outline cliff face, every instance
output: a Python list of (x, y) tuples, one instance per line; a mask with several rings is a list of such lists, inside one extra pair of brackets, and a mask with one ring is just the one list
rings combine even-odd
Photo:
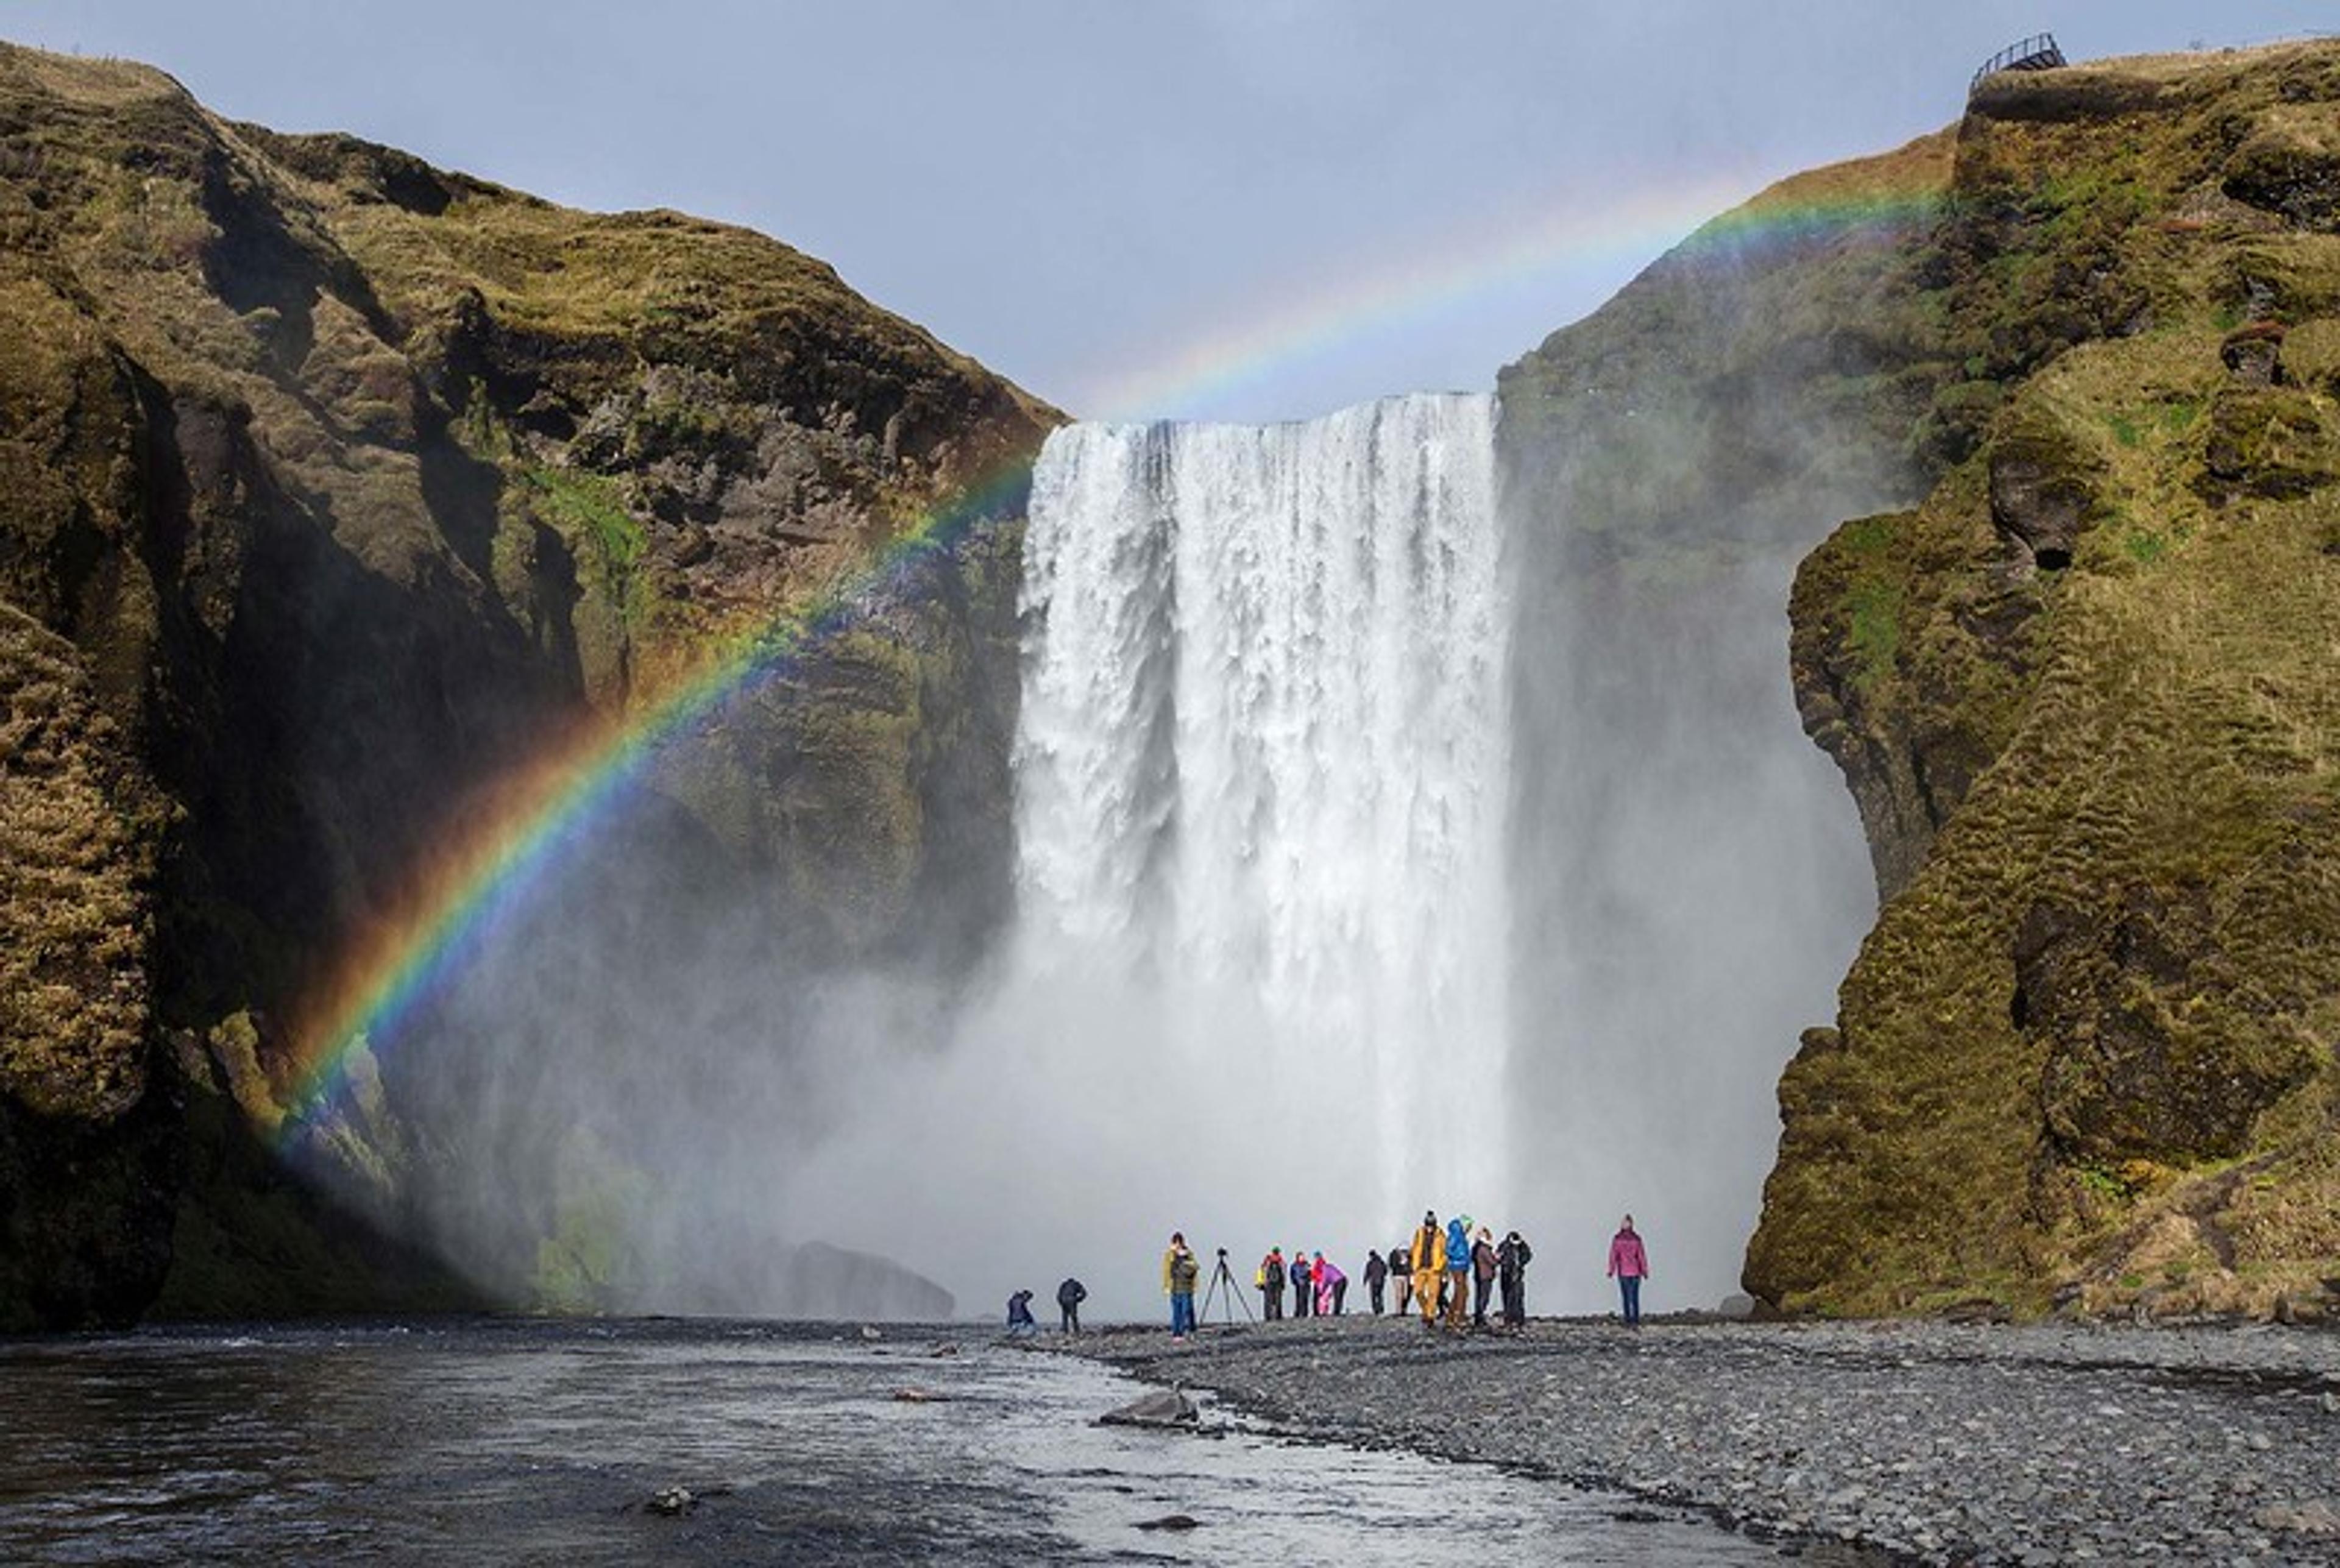
[[(1776, 1087), (1784, 1125), (1743, 1277), (1774, 1305), (1828, 1313), (1919, 1310), (1986, 1298), (2007, 1310), (2237, 1310), (2310, 1319), (2328, 1311), (2340, 1262), (2334, 1059), (2332, 708), (2324, 674), (2340, 590), (2340, 48), (2309, 45), (1994, 78), (1952, 133), (1788, 183), (1719, 222), (1504, 374), (1502, 443), (1522, 569), (1515, 831), (1529, 879), (1516, 1016), (1556, 1044), (1522, 1067), (1527, 1125), (1555, 1126), (1591, 1085), (1640, 1085), (1545, 1163), (1573, 1186), (1682, 1149), (1702, 1167), (1736, 1157), (1721, 1131), (1783, 1059), (1831, 932), (1867, 929), (1829, 1028), (1808, 1028)], [(1850, 786), (1881, 910), (1848, 908), (1812, 793), (1780, 756), (1782, 650), (1803, 725)], [(1785, 597), (1792, 626), (1784, 651), (1762, 630)], [(1692, 1220), (1692, 1251), (1745, 1233)]]
[(2317, 1317), (2340, 1275), (2340, 1164), (2334, 1043), (2340, 1022), (2340, 805), (2334, 793), (2340, 720), (2329, 673), (2340, 611), (2340, 47), (2315, 45), (1994, 78), (1969, 105), (1946, 213), (1928, 240), (1961, 375), (1936, 400), (1974, 411), (1972, 439), (1919, 506), (1848, 522), (1803, 565), (1792, 598), (1794, 676), (1806, 725), (1851, 782), (1888, 900), (1843, 987), (1836, 1027), (1811, 1031), (1780, 1087), (1785, 1131), (1746, 1269), (1750, 1288), (1783, 1306), (1828, 1311), (1904, 1311), (1983, 1295), (2009, 1309), (2237, 1310)]
[[(913, 326), (861, 302), (825, 266), (760, 236), (665, 213), (594, 215), (563, 210), (343, 136), (286, 136), (218, 121), (156, 72), (0, 47), (0, 659), (6, 662), (0, 888), (8, 978), (0, 1020), (0, 1327), (121, 1318), (160, 1289), (178, 1219), (177, 1307), (382, 1304), (415, 1272), (393, 1247), (326, 1239), (341, 1227), (249, 1145), (290, 1091), (284, 1019), (350, 937), (398, 904), (411, 871), (484, 806), (508, 769), (570, 734), (656, 698), (712, 639), (788, 618), (927, 514), (1026, 460), (1056, 415)], [(680, 840), (743, 883), (786, 866), (785, 912), (805, 951), (835, 958), (899, 950), (964, 956), (1005, 894), (1017, 497), (1012, 484), (961, 546), (851, 614), (732, 726), (728, 766), (660, 782)]]
[(1516, 1145), (1532, 1152), (1519, 1184), (1553, 1206), (1531, 1219), (1547, 1230), (1616, 1222), (1609, 1203), (1662, 1214), (1678, 1289), (1730, 1292), (1772, 1148), (1760, 1119), (1800, 1030), (1811, 1022), (1873, 912), (1861, 845), (1835, 777), (1800, 734), (1788, 681), (1782, 608), (1795, 564), (1845, 514), (1911, 501), (1923, 492), (1936, 388), (1953, 375), (1921, 263), (1949, 173), (1950, 138), (1938, 134), (1886, 155), (1793, 179), (1710, 225), (1602, 307), (1503, 372), (1499, 440), (1520, 619), (1512, 630), (1514, 922)]

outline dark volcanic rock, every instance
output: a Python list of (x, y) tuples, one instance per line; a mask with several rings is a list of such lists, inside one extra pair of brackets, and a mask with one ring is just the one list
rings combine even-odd
[(1177, 1388), (1149, 1393), (1099, 1417), (1100, 1424), (1167, 1428), (1191, 1428), (1200, 1422), (1200, 1409)]

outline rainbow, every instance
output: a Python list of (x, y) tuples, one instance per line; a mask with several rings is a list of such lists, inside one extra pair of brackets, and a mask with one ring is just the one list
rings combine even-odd
[(1615, 279), (1671, 249), (1723, 241), (1754, 243), (1861, 222), (1921, 215), (1934, 208), (1948, 174), (1947, 162), (1923, 152), (1938, 139), (1928, 136), (1882, 156), (1791, 178), (1750, 199), (1743, 185), (1721, 179), (1637, 192), (1595, 209), (1542, 197), (1419, 252), (1329, 284), (1314, 278), (1294, 284), (1279, 303), (1160, 352), (1134, 372), (1100, 377), (1085, 402), (1112, 420), (1145, 418), (1248, 387), (1291, 364), (1347, 345), (1364, 334), (1413, 328), (1495, 293), (1533, 285), (1547, 289), (1562, 275)]
[(774, 678), (922, 561), (953, 551), (977, 523), (1012, 510), (1029, 481), (1029, 460), (1017, 459), (987, 474), (901, 531), (861, 574), (781, 620), (708, 640), (695, 661), (637, 710), (579, 728), (506, 779), (411, 881), (396, 908), (375, 921), (340, 959), (296, 1020), (291, 1099), (277, 1136), (288, 1139), (327, 1097), (357, 1049), (390, 1037), (459, 972), (481, 936), (526, 902), (539, 881), (626, 804), (659, 759), (728, 702)]
[(1299, 362), (1345, 346), (1367, 332), (1388, 333), (1414, 327), (1486, 295), (1566, 272), (1592, 273), (1610, 266), (1621, 270), (1661, 252), (1745, 192), (1713, 181), (1691, 187), (1636, 194), (1595, 217), (1546, 201), (1482, 223), (1415, 253), (1334, 281), (1295, 280), (1276, 304), (1148, 356), (1138, 369), (1100, 377), (1082, 402), (1115, 420), (1143, 418), (1223, 397)]
[[(920, 559), (953, 549), (977, 522), (1007, 509), (1029, 480), (1028, 461), (1015, 461), (907, 527), (858, 578), (798, 615), (709, 642), (699, 660), (631, 710), (581, 728), (502, 781), (492, 801), (451, 832), (449, 845), (416, 875), (406, 896), (342, 954), (294, 1022), (292, 1096), (278, 1137), (291, 1137), (329, 1094), (358, 1047), (389, 1040), (459, 973), (485, 933), (524, 903), (543, 878), (632, 799), (651, 766), (726, 702), (778, 672)], [(1652, 254), (1696, 228), (1688, 244), (1726, 239), (1742, 243), (1929, 211), (1941, 191), (1939, 170), (1887, 154), (1883, 178), (1799, 178), (1698, 227), (1699, 218), (1728, 205), (1732, 194), (1714, 185), (1641, 196), (1598, 218), (1534, 213), (1464, 243), (1372, 273), (1193, 342), (1106, 388), (1100, 404), (1124, 416), (1244, 385), (1280, 367), (1361, 333), (1423, 319), (1489, 289), (1512, 285), (1558, 267)]]

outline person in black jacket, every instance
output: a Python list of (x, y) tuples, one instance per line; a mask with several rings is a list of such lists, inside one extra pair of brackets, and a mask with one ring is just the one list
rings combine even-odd
[(1281, 1247), (1273, 1246), (1263, 1259), (1254, 1277), (1263, 1296), (1264, 1319), (1270, 1321), (1281, 1320), (1284, 1315), (1284, 1291), (1286, 1280), (1286, 1269)]
[(1382, 1315), (1384, 1309), (1384, 1289), (1388, 1268), (1386, 1261), (1378, 1251), (1369, 1252), (1364, 1273), (1372, 1314), (1376, 1316)]
[(1475, 1286), (1473, 1306), (1473, 1327), (1482, 1330), (1488, 1327), (1488, 1310), (1493, 1300), (1499, 1269), (1499, 1259), (1491, 1231), (1482, 1226), (1477, 1232), (1472, 1248), (1472, 1272)]
[(1084, 1285), (1075, 1277), (1067, 1277), (1060, 1284), (1056, 1295), (1062, 1318), (1062, 1332), (1077, 1336), (1080, 1331), (1078, 1309), (1087, 1294)]
[(1502, 1297), (1502, 1313), (1504, 1323), (1513, 1328), (1522, 1326), (1527, 1319), (1524, 1300), (1524, 1271), (1532, 1258), (1532, 1249), (1517, 1230), (1512, 1230), (1496, 1251)]
[(1304, 1318), (1312, 1315), (1313, 1294), (1309, 1261), (1304, 1253), (1295, 1249), (1289, 1262), (1288, 1274), (1294, 1291), (1294, 1317)]
[(1387, 1255), (1386, 1267), (1394, 1285), (1393, 1315), (1403, 1316), (1408, 1312), (1412, 1299), (1413, 1283), (1409, 1269), (1407, 1246), (1403, 1244), (1390, 1248)]

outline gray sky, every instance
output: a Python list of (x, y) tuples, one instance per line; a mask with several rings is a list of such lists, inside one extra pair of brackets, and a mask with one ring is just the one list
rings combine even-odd
[(1076, 414), (1268, 419), (1304, 416), (1388, 392), (1491, 386), (1495, 369), (1598, 303), (1700, 218), (1793, 170), (1893, 145), (1957, 117), (1969, 71), (2001, 44), (2048, 25), (2075, 57), (2252, 42), (2340, 25), (2331, 0), (1968, 0), (1919, 6), (1893, 0), (764, 0), (509, 4), (497, 0), (0, 0), (0, 35), (31, 45), (142, 58), (171, 71), (217, 110), (285, 129), (345, 129), (557, 200), (599, 209), (667, 205), (757, 227), (830, 262), (858, 289)]

